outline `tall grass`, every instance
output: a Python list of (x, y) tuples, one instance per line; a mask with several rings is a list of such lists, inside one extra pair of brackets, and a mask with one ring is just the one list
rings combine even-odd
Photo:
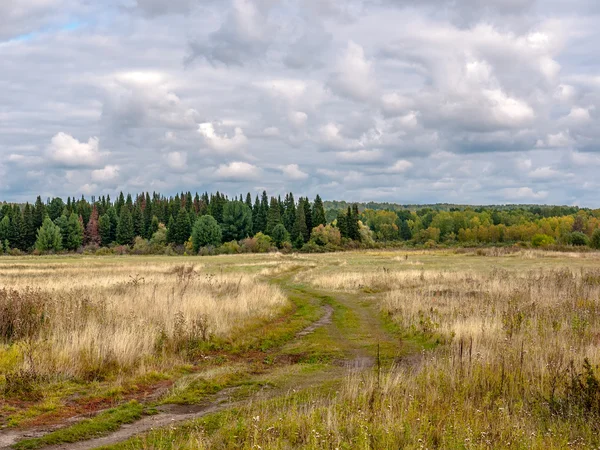
[(0, 370), (7, 380), (23, 370), (41, 377), (92, 380), (123, 374), (142, 374), (148, 370), (168, 369), (198, 355), (192, 353), (208, 343), (230, 338), (254, 321), (275, 316), (286, 306), (286, 299), (278, 288), (259, 281), (255, 275), (211, 273), (190, 265), (185, 266), (167, 263), (142, 263), (129, 261), (122, 264), (104, 264), (97, 262), (80, 266), (76, 264), (33, 264), (5, 265), (0, 275), (0, 283), (7, 288), (0, 291)]

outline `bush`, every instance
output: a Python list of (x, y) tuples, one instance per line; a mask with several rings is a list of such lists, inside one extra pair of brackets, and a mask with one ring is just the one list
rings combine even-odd
[(102, 247), (97, 250), (96, 249), (95, 255), (98, 256), (103, 256), (115, 254), (111, 248), (106, 247)]
[(137, 236), (134, 241), (132, 252), (134, 254), (142, 255), (146, 255), (151, 253), (151, 248), (149, 243), (150, 242), (145, 239), (139, 236)]
[(600, 249), (600, 228), (598, 229), (597, 229), (593, 232), (592, 237), (590, 242), (590, 246), (595, 249)]
[(589, 239), (584, 233), (580, 232), (572, 232), (570, 236), (570, 243), (575, 246), (585, 246), (589, 244)]
[(259, 253), (265, 253), (270, 251), (273, 245), (271, 238), (269, 236), (260, 232), (255, 235), (254, 239), (256, 240), (256, 251)]
[(224, 254), (236, 254), (241, 252), (241, 248), (237, 241), (231, 241), (225, 243), (219, 247), (219, 253)]
[(552, 237), (548, 235), (544, 234), (536, 234), (532, 239), (532, 246), (537, 248), (538, 247), (544, 247), (555, 244), (555, 239)]
[(330, 245), (337, 246), (341, 246), (341, 234), (339, 229), (330, 225), (320, 225), (312, 229), (311, 239), (316, 245), (323, 246)]

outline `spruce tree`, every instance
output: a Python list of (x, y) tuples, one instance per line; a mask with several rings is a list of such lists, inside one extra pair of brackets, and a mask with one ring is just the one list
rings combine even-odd
[(34, 206), (33, 217), (34, 228), (37, 230), (41, 227), (43, 222), (46, 215), (46, 207), (42, 201), (40, 196), (37, 196), (36, 201)]
[(359, 221), (358, 208), (355, 203), (352, 207), (348, 207), (346, 216), (348, 237), (353, 240), (360, 241), (360, 234)]
[(257, 234), (260, 230), (260, 201), (258, 195), (256, 195), (255, 202), (252, 208), (253, 225), (251, 234), (253, 235)]
[(108, 243), (109, 244), (104, 244), (102, 245), (107, 245), (114, 242), (116, 242), (116, 237), (118, 222), (118, 218), (117, 213), (115, 208), (111, 206), (111, 207), (108, 208), (107, 213), (110, 219), (110, 239)]
[(285, 210), (283, 218), (283, 223), (289, 233), (292, 234), (293, 232), (296, 214), (296, 209), (294, 197), (292, 193), (289, 193), (285, 199)]
[(66, 238), (63, 242), (64, 248), (68, 250), (77, 250), (81, 246), (83, 242), (84, 232), (82, 221), (78, 215), (73, 211), (69, 216), (67, 222), (67, 229)]
[(221, 225), (224, 243), (233, 240), (240, 240), (250, 236), (252, 229), (252, 212), (245, 203), (237, 201), (232, 201), (225, 204), (223, 211), (223, 221)]
[(292, 238), (295, 245), (301, 241), (304, 243), (308, 241), (309, 237), (309, 233), (306, 225), (305, 210), (303, 203), (304, 200), (300, 197), (298, 205), (296, 209), (296, 214), (295, 221), (292, 234)]
[(191, 234), (191, 227), (190, 218), (185, 208), (181, 207), (174, 222), (174, 229), (171, 235), (172, 242), (178, 245), (183, 245), (189, 238)]
[(117, 226), (116, 231), (116, 240), (118, 244), (123, 245), (132, 245), (135, 235), (134, 234), (134, 226), (132, 216), (130, 211), (128, 207), (125, 206), (121, 208), (121, 212)]
[(159, 223), (159, 219), (155, 216), (153, 216), (149, 227), (149, 234), (151, 238), (157, 230), (158, 232), (160, 221)]
[(316, 227), (320, 225), (326, 225), (326, 220), (324, 208), (323, 203), (321, 197), (317, 194), (313, 205), (312, 212), (312, 228)]
[(95, 204), (93, 206), (91, 215), (86, 227), (85, 236), (85, 244), (100, 245), (99, 222), (98, 224), (99, 219), (98, 210)]
[(152, 235), (150, 228), (153, 216), (153, 209), (151, 200), (148, 192), (146, 192), (144, 201), (143, 210), (143, 219), (144, 223), (143, 228), (143, 232), (142, 236), (147, 239), (150, 239)]
[(267, 235), (272, 236), (273, 229), (279, 224), (281, 223), (280, 209), (279, 206), (278, 201), (275, 197), (271, 197), (270, 206), (268, 212), (266, 227), (265, 232)]
[(21, 250), (25, 250), (23, 239), (24, 235), (24, 224), (22, 214), (19, 207), (15, 205), (12, 213), (10, 218), (10, 222), (9, 241), (11, 248), (16, 248)]
[(99, 218), (98, 225), (98, 229), (101, 246), (108, 246), (112, 242), (111, 221), (110, 217), (108, 213), (106, 213)]
[[(4, 243), (9, 241), (8, 240), (8, 239), (10, 231), (10, 218), (8, 215), (4, 215), (4, 216), (0, 222), (0, 245), (4, 247), (5, 247)], [(8, 250), (10, 248), (10, 244), (9, 243), (8, 248), (4, 248), (4, 250)]]
[(314, 226), (312, 223), (312, 214), (310, 202), (308, 198), (305, 198), (303, 204), (305, 217), (306, 225), (308, 232), (308, 238), (305, 240), (307, 241), (309, 240)]
[(348, 223), (346, 214), (343, 213), (343, 211), (339, 211), (337, 216), (336, 225), (340, 232), (340, 234), (342, 238), (347, 238), (349, 237), (348, 232)]
[(269, 212), (269, 202), (266, 191), (263, 191), (261, 196), (260, 207), (258, 214), (259, 214), (258, 229), (254, 230), (255, 234), (259, 232), (265, 233), (266, 232), (268, 212)]
[(32, 248), (34, 246), (36, 238), (36, 230), (34, 225), (33, 212), (31, 205), (27, 202), (23, 211), (24, 233), (24, 238), (25, 248), (28, 249)]
[(134, 236), (139, 236), (143, 237), (145, 233), (144, 232), (144, 218), (140, 203), (136, 203), (133, 209), (132, 214), (132, 218), (134, 225)]

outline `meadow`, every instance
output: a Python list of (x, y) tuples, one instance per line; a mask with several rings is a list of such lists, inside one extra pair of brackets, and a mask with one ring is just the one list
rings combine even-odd
[[(0, 259), (0, 416), (0, 443), (18, 448), (40, 448), (54, 443), (70, 448), (374, 448), (599, 448), (600, 440), (600, 253), (566, 253), (509, 249), (422, 251), (370, 251), (308, 255), (240, 255), (205, 257), (7, 257)], [(118, 433), (123, 423), (133, 423), (132, 431)]]

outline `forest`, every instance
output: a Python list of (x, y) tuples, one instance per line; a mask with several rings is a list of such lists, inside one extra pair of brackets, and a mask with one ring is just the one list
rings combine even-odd
[(190, 192), (167, 197), (157, 193), (127, 194), (120, 193), (114, 202), (109, 196), (86, 198), (68, 197), (66, 202), (60, 197), (49, 198), (44, 202), (39, 195), (33, 204), (3, 203), (0, 209), (0, 240), (2, 252), (11, 254), (32, 253), (80, 252), (99, 254), (203, 254), (262, 253), (275, 250), (313, 252), (337, 251), (346, 249), (409, 246), (432, 248), (440, 246), (468, 247), (490, 245), (515, 245), (551, 248), (600, 248), (600, 210), (565, 206), (518, 205), (468, 206), (442, 204), (434, 205), (403, 205), (388, 203), (352, 203), (322, 200), (318, 194), (313, 201), (287, 193), (285, 198), (269, 196), (264, 192), (253, 199), (251, 194), (230, 197), (221, 193), (194, 195)]

